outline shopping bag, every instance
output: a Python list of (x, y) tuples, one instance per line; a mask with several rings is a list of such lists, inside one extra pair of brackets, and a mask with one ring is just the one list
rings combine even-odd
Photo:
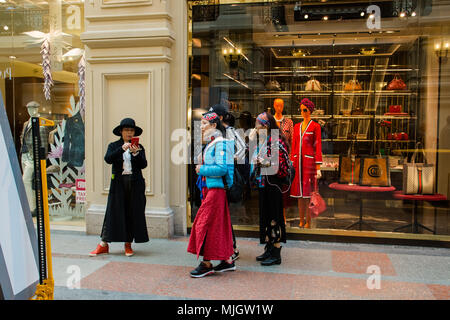
[(365, 186), (387, 187), (391, 186), (390, 171), (388, 160), (388, 157), (378, 155), (380, 156), (365, 156), (361, 158), (360, 184), (360, 185)]

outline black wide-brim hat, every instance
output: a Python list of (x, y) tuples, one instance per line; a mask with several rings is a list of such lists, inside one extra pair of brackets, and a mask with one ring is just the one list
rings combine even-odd
[(121, 130), (124, 128), (131, 128), (135, 129), (135, 136), (137, 136), (141, 135), (143, 131), (140, 127), (136, 126), (135, 122), (133, 119), (129, 118), (125, 118), (120, 122), (119, 126), (118, 126), (113, 129), (113, 133), (117, 136), (121, 136)]

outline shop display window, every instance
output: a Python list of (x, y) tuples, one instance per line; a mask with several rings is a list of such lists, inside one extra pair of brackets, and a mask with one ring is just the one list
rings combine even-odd
[[(191, 118), (193, 122), (212, 105), (223, 104), (236, 119), (235, 128), (245, 130), (254, 126), (256, 115), (265, 111), (275, 114), (274, 101), (281, 98), (284, 102), (283, 117), (291, 119), (294, 125), (301, 122), (300, 101), (306, 97), (316, 105), (311, 119), (321, 125), (323, 163), (321, 167), (322, 177), (319, 181), (320, 192), (327, 202), (327, 210), (313, 221), (311, 228), (318, 232), (335, 229), (346, 230), (443, 235), (450, 235), (449, 207), (448, 203), (450, 168), (446, 159), (449, 147), (446, 136), (450, 112), (448, 95), (442, 93), (449, 88), (447, 53), (450, 36), (448, 26), (448, 9), (438, 1), (418, 2), (403, 8), (402, 1), (324, 3), (319, 1), (282, 1), (258, 3), (191, 1), (190, 5), (189, 62), (189, 103), (192, 109)], [(247, 185), (242, 203), (232, 203), (230, 209), (233, 225), (244, 230), (258, 229), (258, 191)], [(416, 188), (414, 195), (443, 196), (440, 201), (428, 201), (417, 197), (401, 198), (411, 180), (418, 176), (407, 172), (407, 166), (414, 161), (424, 165), (421, 182), (432, 188), (425, 192)], [(285, 201), (285, 217), (289, 233), (301, 231), (298, 204), (296, 198), (288, 197)], [(197, 177), (193, 165), (189, 170), (189, 199), (191, 206), (187, 223), (192, 223), (200, 203), (199, 191), (195, 184)], [(344, 184), (353, 188), (336, 188), (336, 184)], [(373, 187), (364, 191), (360, 187)]]
[(35, 212), (34, 190), (32, 177), (34, 170), (33, 164), (31, 131), (29, 125), (30, 116), (38, 116), (54, 121), (55, 127), (41, 127), (41, 139), (47, 158), (47, 167), (49, 211), (52, 224), (68, 224), (79, 226), (84, 225), (85, 205), (84, 141), (85, 137), (84, 122), (84, 53), (80, 35), (84, 28), (84, 1), (12, 1), (0, 1), (0, 72), (0, 89), (3, 97), (19, 160), (22, 166), (24, 184), (32, 213)]

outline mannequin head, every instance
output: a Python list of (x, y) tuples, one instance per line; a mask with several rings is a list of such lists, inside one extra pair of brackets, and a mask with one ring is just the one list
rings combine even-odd
[(40, 105), (38, 102), (32, 101), (26, 105), (26, 106), (28, 113), (31, 116), (29, 117), (34, 117), (38, 116), (39, 109)]
[(308, 99), (306, 98), (304, 98), (300, 103), (300, 109), (302, 117), (308, 119), (311, 117), (311, 113), (314, 111), (315, 107), (314, 103)]
[(284, 107), (284, 101), (282, 99), (278, 98), (276, 99), (275, 99), (273, 104), (274, 108), (276, 114), (282, 114)]
[(305, 105), (301, 104), (300, 106), (301, 116), (305, 119), (307, 119), (311, 117), (311, 113), (310, 111)]

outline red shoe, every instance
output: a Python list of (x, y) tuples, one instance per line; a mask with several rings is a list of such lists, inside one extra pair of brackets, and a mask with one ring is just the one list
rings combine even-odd
[(107, 243), (104, 247), (99, 244), (98, 244), (97, 248), (88, 255), (93, 256), (95, 256), (103, 254), (108, 254), (109, 252), (109, 247)]
[(125, 254), (126, 256), (130, 256), (134, 255), (134, 253), (131, 247), (131, 243), (125, 243)]

